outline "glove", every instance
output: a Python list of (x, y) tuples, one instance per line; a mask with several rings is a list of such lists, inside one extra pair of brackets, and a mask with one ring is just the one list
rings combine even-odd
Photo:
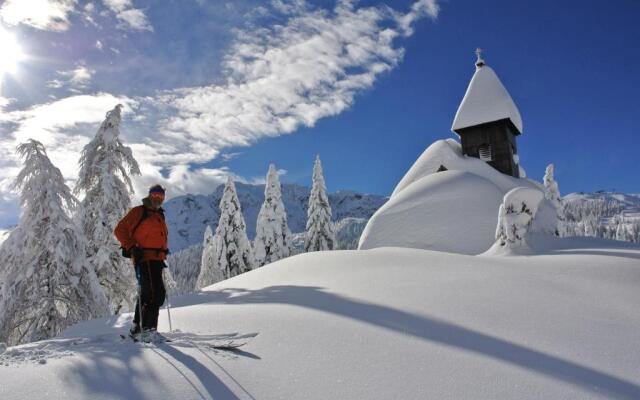
[(141, 261), (144, 255), (144, 251), (139, 247), (138, 246), (134, 246), (134, 247), (130, 249), (130, 253), (136, 262), (139, 261)]

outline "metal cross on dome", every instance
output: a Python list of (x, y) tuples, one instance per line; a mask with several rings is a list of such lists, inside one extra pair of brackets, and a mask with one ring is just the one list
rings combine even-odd
[(475, 53), (477, 55), (477, 59), (476, 64), (477, 65), (479, 66), (484, 64), (484, 60), (482, 58), (482, 53), (483, 49), (479, 48), (476, 48)]

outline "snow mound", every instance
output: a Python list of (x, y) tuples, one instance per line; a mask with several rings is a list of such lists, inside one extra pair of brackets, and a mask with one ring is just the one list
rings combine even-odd
[(519, 132), (523, 132), (523, 128), (522, 119), (519, 111), (508, 92), (499, 79), (492, 68), (485, 65), (477, 67), (455, 116), (452, 129), (454, 131), (473, 126), (508, 118), (515, 126)]
[(468, 172), (460, 171), (445, 171), (439, 173), (425, 176), (394, 196), (371, 218), (361, 237), (359, 248), (364, 249), (387, 246), (391, 246), (429, 249), (466, 254), (477, 254), (484, 251), (493, 244), (498, 209), (502, 200), (502, 192), (497, 186), (488, 180)]
[(399, 182), (391, 195), (393, 197), (414, 182), (426, 176), (437, 172), (441, 165), (448, 170), (457, 170), (471, 172), (492, 182), (505, 192), (519, 186), (524, 186), (531, 185), (528, 180), (515, 178), (499, 172), (483, 161), (474, 157), (470, 157), (462, 155), (462, 148), (460, 144), (453, 139), (437, 140), (428, 147), (415, 162), (409, 170)]
[[(516, 187), (523, 187), (543, 191), (541, 184), (525, 178), (516, 178), (500, 173), (485, 162), (473, 157), (464, 156), (459, 143), (451, 139), (436, 141), (427, 148), (397, 185), (388, 202), (371, 217), (360, 238), (359, 249), (393, 246), (444, 251), (465, 254), (479, 254), (487, 250), (494, 243), (499, 207), (505, 194)], [(546, 218), (541, 222), (535, 224), (532, 230), (543, 232), (554, 231), (556, 227), (547, 227), (555, 222)], [(539, 205), (543, 216), (555, 215), (555, 210), (546, 210), (553, 205), (546, 201)]]

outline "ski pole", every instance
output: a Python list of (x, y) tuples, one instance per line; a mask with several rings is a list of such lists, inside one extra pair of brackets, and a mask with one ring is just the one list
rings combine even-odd
[(171, 319), (170, 308), (170, 301), (169, 292), (166, 286), (164, 279), (164, 269), (163, 271), (163, 276), (162, 274), (163, 280), (163, 284), (165, 287), (165, 298), (167, 303), (166, 307), (168, 316), (169, 328), (169, 332), (173, 332)]
[(139, 322), (139, 326), (141, 336), (142, 334), (143, 328), (142, 299), (141, 294), (142, 290), (141, 285), (141, 273), (140, 268), (138, 264), (135, 260), (136, 259), (132, 258), (134, 265), (138, 287), (138, 292)]

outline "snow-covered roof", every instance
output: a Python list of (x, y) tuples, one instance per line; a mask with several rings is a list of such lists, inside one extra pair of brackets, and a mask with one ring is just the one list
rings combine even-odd
[(521, 134), (523, 130), (522, 121), (519, 111), (508, 92), (492, 69), (480, 59), (476, 65), (476, 71), (472, 78), (462, 101), (458, 109), (453, 122), (452, 130), (455, 131), (472, 126), (499, 120), (509, 118)]

